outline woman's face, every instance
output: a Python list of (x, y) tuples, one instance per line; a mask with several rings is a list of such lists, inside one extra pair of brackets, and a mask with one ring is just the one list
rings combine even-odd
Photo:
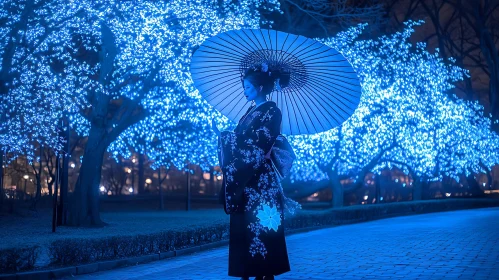
[(246, 97), (247, 101), (251, 101), (256, 99), (255, 98), (259, 95), (258, 94), (261, 90), (262, 87), (256, 88), (251, 82), (246, 79), (243, 80), (244, 88), (244, 94)]

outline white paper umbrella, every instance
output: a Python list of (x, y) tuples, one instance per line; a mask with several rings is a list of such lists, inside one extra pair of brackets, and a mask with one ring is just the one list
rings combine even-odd
[(276, 84), (269, 99), (275, 102), (282, 112), (282, 124), (281, 133), (288, 135), (313, 134), (329, 130), (340, 125), (353, 114), (359, 103), (361, 94), (361, 87), (356, 73), (346, 58), (337, 51), (321, 43), (306, 37), (268, 29), (242, 29), (221, 33), (206, 40), (194, 53), (190, 68), (194, 84), (204, 98), (220, 112), (237, 123), (251, 104), (245, 98), (241, 78), (246, 69), (256, 64), (266, 63), (269, 67), (269, 71), (280, 71), (282, 78)]

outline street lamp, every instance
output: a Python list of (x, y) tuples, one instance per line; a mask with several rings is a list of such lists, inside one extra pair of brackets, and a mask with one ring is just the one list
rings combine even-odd
[(145, 181), (146, 185), (146, 188), (149, 188), (149, 186), (152, 182), (153, 181), (149, 178), (148, 177)]
[(134, 164), (136, 161), (136, 159), (134, 158), (132, 158), (132, 163), (131, 167), (133, 168), (130, 168), (128, 173), (131, 173), (131, 186), (133, 189), (134, 185)]
[(22, 177), (25, 179), (24, 186), (24, 190), (23, 199), (26, 194), (26, 190), (27, 192), (26, 188), (26, 184), (28, 179), (29, 179), (29, 175), (26, 174)]

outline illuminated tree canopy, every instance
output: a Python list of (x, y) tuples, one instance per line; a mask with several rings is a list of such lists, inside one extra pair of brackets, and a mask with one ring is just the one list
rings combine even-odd
[(422, 177), (428, 180), (441, 180), (443, 175), (450, 176), (457, 179), (460, 174), (467, 175), (471, 172), (483, 172), (483, 166), (490, 167), (499, 163), (499, 136), (490, 131), (490, 119), (484, 117), (482, 108), (478, 103), (466, 102), (447, 92), (453, 88), (453, 84), (467, 75), (467, 71), (453, 65), (447, 65), (439, 58), (438, 49), (435, 54), (430, 54), (421, 43), (414, 46), (408, 39), (414, 31), (413, 27), (424, 22), (408, 22), (404, 31), (374, 40), (356, 40), (365, 25), (351, 29), (323, 42), (341, 51), (354, 66), (362, 80), (363, 90), (363, 98), (356, 113), (340, 127), (317, 135), (291, 137), (298, 156), (297, 163), (293, 170), (292, 180), (313, 180), (328, 179), (340, 175), (349, 175), (363, 181), (366, 171), (378, 173), (387, 166), (397, 166), (417, 179)]
[[(212, 1), (207, 0), (157, 1), (145, 0), (123, 1), (95, 1), (26, 0), (22, 1), (2, 1), (1, 19), (0, 55), (2, 62), (0, 72), (0, 147), (13, 155), (27, 155), (30, 160), (34, 158), (36, 143), (58, 151), (61, 147), (57, 126), (64, 114), (69, 114), (72, 129), (88, 139), (83, 157), (79, 183), (76, 187), (70, 218), (72, 224), (100, 224), (97, 201), (103, 155), (107, 151), (115, 157), (130, 157), (132, 151), (146, 154), (154, 163), (153, 168), (172, 165), (184, 169), (187, 163), (199, 165), (205, 171), (218, 164), (215, 134), (211, 130), (211, 119), (216, 118), (223, 129), (231, 129), (236, 125), (211, 107), (194, 88), (189, 69), (191, 55), (204, 40), (221, 32), (243, 28), (258, 28), (272, 23), (261, 21), (259, 10), (279, 11), (279, 0)], [(357, 40), (365, 25), (359, 25), (322, 42), (342, 52), (357, 70), (363, 85), (363, 97), (356, 113), (341, 127), (317, 135), (289, 137), (298, 156), (291, 179), (297, 181), (329, 179), (334, 186), (339, 186), (339, 175), (357, 176), (389, 166), (397, 166), (417, 177), (434, 180), (482, 170), (498, 163), (499, 137), (490, 131), (490, 122), (478, 104), (462, 101), (448, 94), (455, 82), (461, 80), (466, 71), (454, 65), (445, 64), (438, 55), (429, 53), (424, 44), (413, 45), (408, 40), (419, 22), (408, 22), (404, 31), (372, 40)]]

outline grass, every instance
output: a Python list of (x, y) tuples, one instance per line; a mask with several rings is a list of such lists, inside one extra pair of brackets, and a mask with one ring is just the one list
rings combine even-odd
[(63, 238), (99, 238), (107, 236), (126, 235), (133, 235), (158, 232), (169, 230), (181, 230), (185, 228), (199, 227), (229, 222), (229, 216), (224, 213), (222, 209), (197, 209), (189, 211), (176, 210), (170, 211), (111, 212), (107, 212), (101, 213), (101, 219), (109, 225), (101, 228), (83, 228), (62, 226), (56, 228), (56, 232), (52, 234), (52, 213), (50, 209), (43, 209), (38, 212), (37, 216), (30, 216), (25, 213), (21, 215), (0, 215), (0, 249), (16, 247), (37, 245), (45, 247), (55, 240)]

